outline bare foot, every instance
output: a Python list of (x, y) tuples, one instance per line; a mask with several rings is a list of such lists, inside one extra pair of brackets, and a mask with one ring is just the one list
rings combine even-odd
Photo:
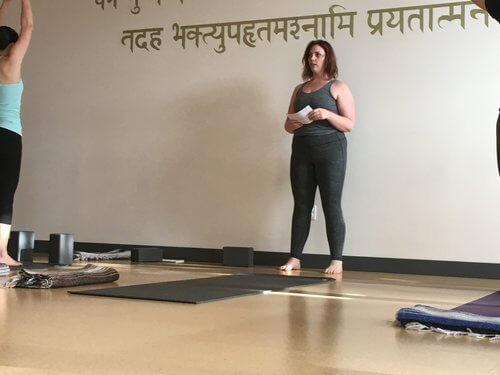
[(22, 266), (22, 263), (16, 261), (8, 255), (6, 253), (4, 256), (0, 256), (0, 262), (9, 266)]
[(292, 257), (291, 257), (285, 264), (280, 267), (279, 266), (279, 270), (283, 271), (300, 270), (301, 266), (300, 264), (300, 260), (296, 258)]
[(325, 269), (324, 273), (330, 275), (337, 275), (342, 273), (343, 272), (343, 268), (342, 266), (343, 262), (338, 260), (332, 260), (329, 267)]

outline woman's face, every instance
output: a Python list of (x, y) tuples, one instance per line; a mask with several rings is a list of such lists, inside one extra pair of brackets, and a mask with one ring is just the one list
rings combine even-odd
[(325, 50), (319, 45), (314, 45), (310, 50), (309, 56), (308, 60), (309, 66), (314, 75), (322, 75), (324, 69), (325, 55)]

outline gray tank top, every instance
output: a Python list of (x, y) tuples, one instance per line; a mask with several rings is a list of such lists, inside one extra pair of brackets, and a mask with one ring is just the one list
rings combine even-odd
[[(310, 93), (305, 93), (303, 90), (305, 83), (299, 88), (293, 106), (296, 113), (308, 105), (313, 109), (322, 108), (338, 114), (337, 102), (333, 97), (331, 93), (331, 88), (335, 80), (331, 80), (319, 89)], [(303, 126), (294, 132), (294, 136), (322, 136), (340, 132), (332, 126), (328, 120), (319, 120)]]

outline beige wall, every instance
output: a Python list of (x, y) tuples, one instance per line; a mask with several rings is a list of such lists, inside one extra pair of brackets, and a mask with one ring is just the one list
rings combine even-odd
[[(333, 1), (265, 0), (185, 0), (183, 6), (177, 0), (141, 1), (142, 12), (134, 17), (129, 11), (133, 1), (118, 0), (118, 9), (101, 10), (93, 0), (33, 1), (36, 27), (31, 49), (24, 65), (25, 92), (23, 101), (24, 153), (22, 176), (15, 207), (15, 228), (35, 230), (41, 240), (54, 231), (74, 232), (78, 241), (131, 243), (194, 247), (252, 246), (257, 250), (287, 252), (292, 202), (288, 174), (291, 137), (281, 129), (292, 89), (300, 80), (300, 58), (311, 35), (302, 33), (300, 39), (286, 42), (276, 35), (271, 43), (258, 41), (256, 49), (227, 42), (227, 53), (217, 54), (210, 45), (188, 43), (185, 50), (173, 38), (172, 23), (187, 25), (327, 13)], [(433, 32), (386, 30), (384, 36), (371, 35), (365, 16), (368, 9), (433, 3), (429, 1), (341, 1), (348, 10), (357, 11), (354, 39), (339, 29), (334, 42), (340, 62), (341, 78), (350, 85), (357, 101), (358, 119), (356, 129), (349, 136), (349, 158), (344, 203), (348, 232), (345, 255), (489, 262), (500, 262), (500, 195), (494, 155), (494, 124), (499, 103), (500, 26), (467, 18), (465, 31), (456, 23), (444, 23)], [(161, 51), (131, 51), (120, 43), (123, 30), (164, 26)], [(306, 252), (328, 254), (322, 213), (313, 225)], [(17, 27), (17, 14), (10, 18)]]

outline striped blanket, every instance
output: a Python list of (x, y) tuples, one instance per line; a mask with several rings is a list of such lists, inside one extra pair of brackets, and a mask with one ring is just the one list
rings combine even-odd
[(492, 340), (500, 340), (500, 317), (493, 317), (475, 314), (467, 312), (452, 310), (444, 310), (423, 305), (417, 305), (411, 308), (404, 308), (399, 310), (396, 315), (397, 321), (407, 329), (421, 331), (432, 331), (450, 335), (466, 335), (478, 338), (488, 338)]
[(110, 267), (98, 266), (89, 264), (80, 269), (50, 270), (42, 272), (38, 272), (22, 269), (14, 276), (8, 279), (4, 286), (7, 288), (31, 288), (42, 289), (66, 287), (70, 287), (82, 285), (101, 283), (108, 283), (118, 280), (119, 276), (118, 272), (114, 269)]
[(103, 260), (112, 260), (131, 259), (131, 250), (126, 250), (118, 249), (102, 253), (93, 253), (81, 251), (75, 251), (73, 256), (75, 261)]
[(1, 263), (0, 264), (0, 276), (8, 275), (10, 271), (10, 269), (8, 265)]

